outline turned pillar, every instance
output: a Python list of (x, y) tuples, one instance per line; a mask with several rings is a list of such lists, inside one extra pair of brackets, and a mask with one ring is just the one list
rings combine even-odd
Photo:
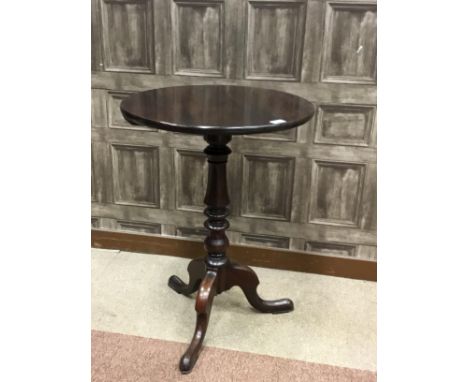
[(228, 157), (232, 150), (226, 145), (231, 139), (231, 135), (206, 135), (204, 138), (209, 144), (203, 152), (207, 155), (208, 167), (208, 181), (206, 193), (204, 201), (207, 206), (203, 213), (208, 217), (204, 224), (208, 230), (208, 234), (204, 241), (204, 246), (207, 253), (206, 262), (208, 266), (218, 268), (224, 266), (228, 260), (225, 252), (230, 244), (225, 232), (229, 226), (228, 220), (226, 219), (229, 214), (229, 198), (227, 184), (226, 166)]

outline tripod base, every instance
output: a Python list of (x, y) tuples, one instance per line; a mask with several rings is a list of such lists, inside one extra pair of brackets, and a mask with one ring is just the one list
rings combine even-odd
[(237, 264), (229, 261), (221, 267), (217, 268), (209, 267), (206, 263), (204, 258), (198, 258), (191, 261), (188, 266), (189, 280), (188, 284), (184, 283), (178, 276), (171, 276), (167, 284), (178, 293), (187, 296), (198, 290), (195, 306), (197, 316), (195, 330), (191, 343), (182, 357), (180, 361), (179, 367), (182, 373), (189, 373), (197, 361), (207, 329), (213, 300), (216, 295), (228, 290), (234, 286), (239, 286), (244, 293), (249, 303), (257, 310), (264, 313), (284, 313), (292, 311), (294, 308), (293, 302), (289, 299), (269, 300), (264, 300), (257, 294), (257, 288), (259, 284), (259, 280), (256, 274), (250, 267)]

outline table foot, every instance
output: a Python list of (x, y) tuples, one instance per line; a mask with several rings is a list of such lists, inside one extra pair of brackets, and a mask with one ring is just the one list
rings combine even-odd
[(255, 272), (250, 267), (241, 265), (234, 263), (230, 263), (226, 271), (227, 276), (225, 289), (229, 289), (233, 286), (239, 286), (243, 291), (251, 306), (263, 313), (286, 313), (294, 310), (294, 305), (291, 299), (286, 298), (275, 300), (264, 300), (257, 294), (257, 288), (259, 284), (259, 280)]
[(187, 296), (198, 290), (201, 281), (204, 277), (206, 272), (206, 267), (205, 263), (204, 258), (197, 258), (190, 262), (187, 268), (189, 275), (189, 280), (188, 284), (184, 283), (179, 277), (174, 275), (169, 278), (168, 282), (168, 286), (176, 292)]
[(214, 270), (208, 270), (200, 285), (196, 300), (195, 309), (197, 313), (197, 317), (195, 331), (191, 342), (188, 348), (182, 357), (179, 364), (179, 368), (182, 373), (186, 374), (190, 372), (197, 361), (207, 329), (212, 305), (213, 299), (216, 294), (217, 284), (217, 279), (218, 273)]

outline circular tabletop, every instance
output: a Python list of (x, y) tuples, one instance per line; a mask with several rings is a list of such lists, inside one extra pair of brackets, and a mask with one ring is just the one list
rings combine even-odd
[(141, 125), (171, 131), (201, 135), (212, 134), (252, 134), (284, 130), (298, 126), (306, 122), (313, 116), (314, 106), (308, 101), (300, 97), (280, 91), (260, 88), (225, 85), (197, 85), (193, 86), (181, 86), (162, 88), (136, 93), (123, 100), (120, 107), (122, 113), (126, 120), (132, 124)]

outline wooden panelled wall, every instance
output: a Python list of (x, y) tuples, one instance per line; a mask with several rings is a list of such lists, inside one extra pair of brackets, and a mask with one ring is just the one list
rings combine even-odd
[(118, 111), (121, 100), (133, 92), (145, 89), (188, 84), (234, 84), (280, 89), (303, 97), (316, 104), (317, 112), (312, 121), (295, 129), (283, 132), (233, 138), (228, 171), (232, 213), (229, 240), (234, 243), (295, 249), (330, 256), (341, 256), (376, 260), (376, 3), (364, 1), (283, 0), (279, 1), (217, 0), (92, 0), (92, 227), (97, 228), (200, 238), (204, 236), (203, 193), (207, 179), (207, 166), (202, 150), (206, 145), (201, 137), (129, 126)]

